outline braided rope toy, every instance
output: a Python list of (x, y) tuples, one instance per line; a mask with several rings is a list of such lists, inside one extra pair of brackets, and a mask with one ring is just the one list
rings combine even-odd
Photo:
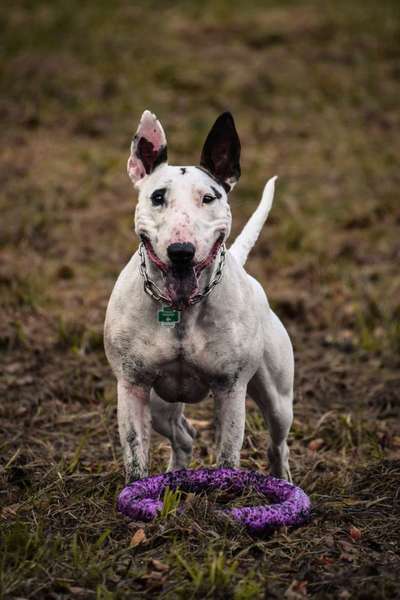
[(148, 477), (134, 482), (125, 487), (119, 495), (117, 505), (119, 511), (134, 520), (147, 521), (153, 520), (162, 508), (163, 504), (162, 496), (166, 488), (193, 493), (215, 491), (229, 492), (238, 495), (244, 491), (253, 490), (267, 498), (273, 504), (226, 509), (221, 511), (247, 528), (250, 533), (257, 535), (268, 533), (283, 526), (289, 526), (300, 525), (308, 519), (311, 508), (310, 500), (302, 489), (283, 480), (256, 472), (237, 469), (223, 468), (216, 469), (204, 468), (195, 470), (185, 469)]

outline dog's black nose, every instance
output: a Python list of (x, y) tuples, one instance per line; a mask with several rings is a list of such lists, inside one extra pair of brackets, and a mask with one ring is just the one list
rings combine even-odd
[(169, 245), (167, 249), (168, 256), (173, 264), (178, 265), (182, 265), (190, 263), (194, 256), (195, 252), (195, 248), (193, 244), (186, 242), (184, 243), (174, 243)]

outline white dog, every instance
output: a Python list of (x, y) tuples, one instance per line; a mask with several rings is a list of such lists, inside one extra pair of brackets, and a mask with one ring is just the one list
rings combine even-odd
[(195, 431), (183, 415), (183, 403), (198, 403), (212, 392), (216, 409), (217, 466), (238, 467), (244, 434), (246, 391), (258, 405), (269, 429), (271, 440), (268, 454), (272, 475), (290, 480), (287, 437), (292, 421), (293, 380), (294, 366), (292, 346), (285, 328), (269, 306), (265, 293), (259, 283), (244, 270), (243, 265), (260, 232), (272, 205), (275, 178), (270, 179), (265, 187), (261, 203), (229, 250), (224, 249), (231, 227), (231, 213), (227, 195), (240, 177), (240, 143), (231, 113), (224, 113), (216, 121), (205, 142), (199, 166), (168, 166), (166, 135), (155, 115), (145, 110), (133, 141), (128, 162), (128, 173), (139, 194), (135, 217), (135, 230), (141, 241), (140, 247), (120, 274), (109, 301), (105, 325), (105, 347), (107, 356), (118, 382), (118, 421), (127, 482), (144, 477), (147, 473), (149, 444), (151, 427), (170, 440), (172, 449), (169, 469), (186, 468), (190, 462)]

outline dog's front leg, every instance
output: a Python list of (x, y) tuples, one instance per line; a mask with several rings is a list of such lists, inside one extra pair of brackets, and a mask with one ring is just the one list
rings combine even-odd
[(146, 476), (147, 473), (151, 417), (150, 414), (150, 404), (149, 400), (150, 390), (141, 386), (129, 383), (123, 379), (118, 382), (118, 423), (120, 439), (122, 446), (126, 480), (127, 483)]
[(216, 431), (217, 453), (217, 467), (229, 467), (234, 468), (240, 466), (240, 452), (243, 444), (245, 424), (245, 408), (246, 386), (237, 385), (232, 388), (221, 390), (213, 390), (216, 407)]

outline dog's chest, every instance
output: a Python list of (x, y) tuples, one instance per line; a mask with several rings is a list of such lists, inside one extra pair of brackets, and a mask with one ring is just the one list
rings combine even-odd
[(203, 399), (214, 386), (231, 386), (237, 378), (240, 359), (219, 333), (200, 326), (192, 327), (188, 324), (182, 322), (173, 329), (164, 328), (158, 324), (143, 331), (129, 336), (132, 342), (125, 350), (122, 359), (122, 367), (125, 378), (152, 386), (163, 399), (172, 402), (197, 402)]
[(157, 376), (153, 383), (153, 387), (157, 394), (166, 401), (171, 402), (197, 403), (205, 398), (209, 391), (209, 383), (206, 375), (183, 357), (182, 357), (164, 365), (160, 368)]

